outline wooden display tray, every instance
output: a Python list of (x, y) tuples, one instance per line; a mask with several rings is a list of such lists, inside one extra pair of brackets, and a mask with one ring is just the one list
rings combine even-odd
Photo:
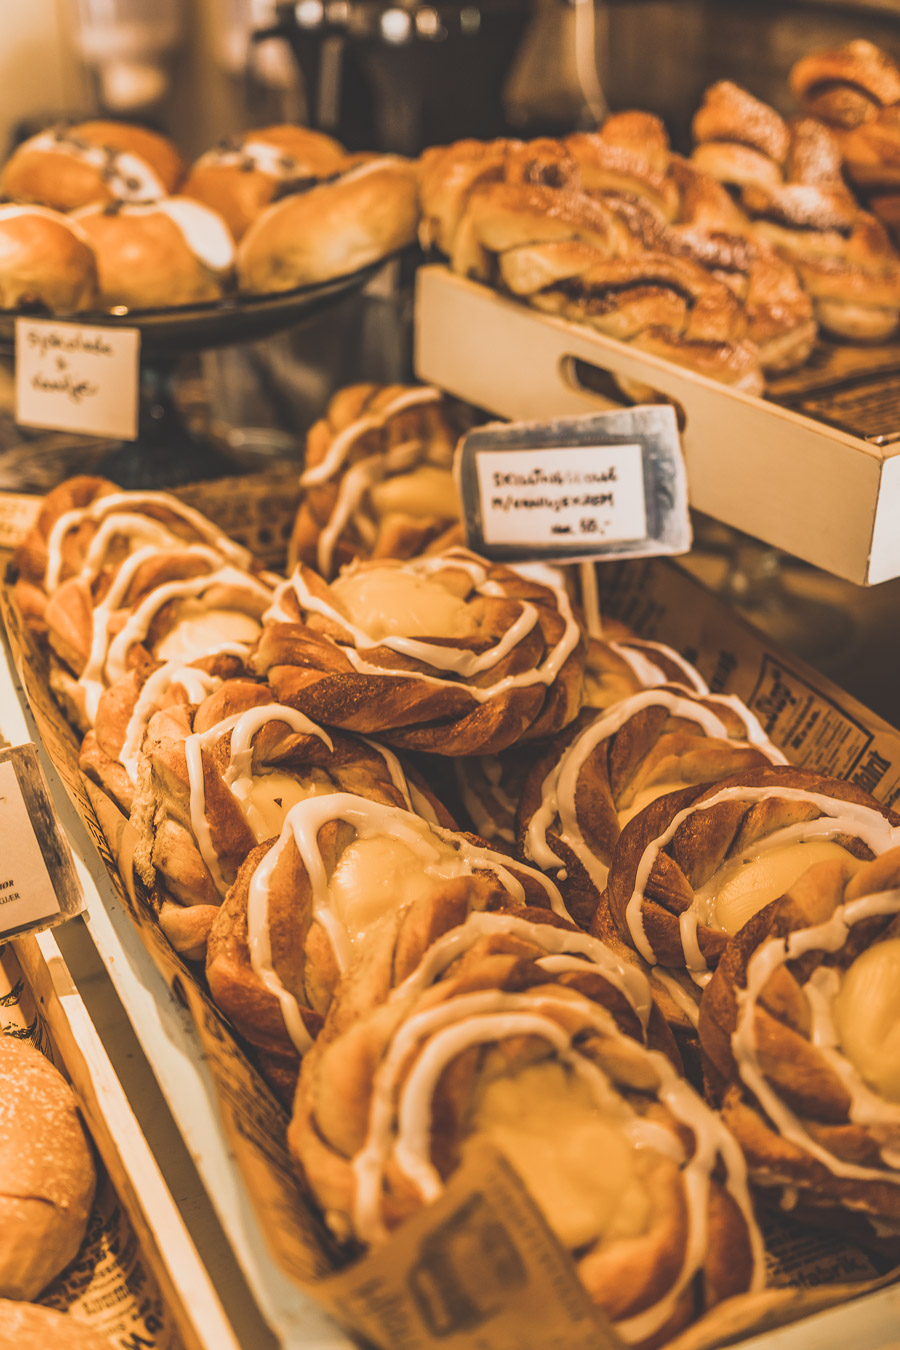
[[(691, 505), (700, 511), (849, 581), (869, 585), (900, 576), (900, 442), (889, 439), (900, 423), (884, 426), (870, 439), (765, 399), (745, 394), (565, 320), (544, 315), (435, 264), (419, 269), (416, 288), (415, 369), (418, 377), (501, 417), (528, 420), (598, 411), (614, 403), (588, 389), (575, 375), (575, 362), (646, 384), (674, 401), (680, 410)], [(889, 363), (877, 372), (883, 388), (892, 383)], [(787, 392), (794, 405), (805, 400)]]

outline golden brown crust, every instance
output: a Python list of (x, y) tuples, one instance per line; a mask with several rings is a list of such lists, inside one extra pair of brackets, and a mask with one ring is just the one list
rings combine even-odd
[(238, 289), (246, 293), (270, 293), (330, 280), (355, 272), (411, 244), (415, 240), (418, 221), (417, 171), (413, 162), (386, 155), (352, 168), (337, 180), (285, 198), (264, 209), (241, 240), (237, 254)]
[[(269, 680), (279, 699), (323, 724), (381, 736), (391, 745), (443, 754), (491, 754), (521, 740), (549, 735), (573, 719), (578, 709), (584, 658), (583, 640), (562, 592), (531, 581), (510, 568), (487, 563), (464, 550), (456, 549), (427, 558), (393, 565), (410, 577), (432, 579), (463, 599), (471, 628), (467, 637), (434, 635), (420, 639), (421, 660), (346, 625), (331, 589), (302, 563), (279, 595), (280, 622), (267, 622), (252, 660), (253, 670)], [(502, 639), (516, 622), (522, 637), (507, 650)], [(357, 565), (359, 577), (382, 566), (376, 561)], [(475, 661), (477, 669), (467, 676), (464, 668)]]
[(96, 308), (98, 303), (97, 261), (91, 244), (78, 227), (63, 216), (37, 211), (11, 216), (0, 206), (0, 309), (17, 309), (44, 308), (55, 314), (65, 315)]
[(459, 522), (458, 494), (451, 475), (454, 448), (467, 423), (466, 413), (438, 391), (425, 386), (361, 385), (341, 389), (308, 433), (302, 486), (303, 492), (289, 547), (289, 567), (301, 560), (329, 579), (353, 559), (375, 557), (400, 558), (413, 557), (447, 536)]
[[(895, 888), (900, 884), (900, 849), (894, 848), (854, 872), (838, 862), (822, 862), (808, 869), (787, 893), (754, 916), (729, 943), (701, 1002), (700, 1035), (708, 1066), (709, 1089), (721, 1103), (725, 1118), (744, 1150), (752, 1178), (761, 1186), (787, 1189), (812, 1209), (844, 1205), (895, 1223), (900, 1216), (900, 1192), (889, 1152), (898, 1127), (897, 1110), (886, 1100), (879, 1114), (852, 1109), (861, 1081), (839, 1039), (825, 1050), (820, 1036), (814, 1034), (813, 1021), (858, 958), (900, 934)], [(872, 897), (872, 909), (853, 911), (852, 901)], [(772, 948), (778, 948), (778, 961), (768, 960)], [(846, 916), (835, 929), (837, 915)]]
[[(19, 146), (4, 166), (0, 182), (3, 194), (18, 200), (36, 202), (66, 212), (92, 203), (117, 200), (122, 191), (128, 192), (128, 185), (110, 177), (108, 171), (118, 152), (136, 156), (151, 172), (161, 190), (149, 195), (164, 195), (175, 191), (184, 173), (184, 164), (174, 145), (167, 138), (140, 126), (122, 122), (94, 120), (53, 131), (49, 145), (33, 138)], [(107, 153), (98, 163), (78, 152), (80, 146), (94, 147)], [(136, 183), (131, 197), (146, 200), (148, 195)]]
[(0, 1139), (3, 1184), (0, 1199), (0, 1298), (33, 1300), (75, 1256), (84, 1237), (95, 1191), (96, 1177), (91, 1150), (80, 1120), (75, 1096), (61, 1075), (43, 1055), (24, 1041), (0, 1033), (0, 1089), (4, 1126)]
[(866, 40), (858, 39), (838, 48), (814, 52), (796, 62), (789, 73), (789, 84), (792, 92), (810, 113), (834, 125), (846, 127), (854, 126), (875, 116), (879, 107), (885, 107), (900, 101), (900, 71), (894, 61), (885, 52)]
[[(224, 266), (213, 268), (196, 252), (179, 224), (163, 210), (124, 206), (119, 209), (101, 209), (79, 213), (78, 222), (94, 249), (97, 258), (100, 301), (104, 307), (124, 306), (130, 309), (156, 309), (212, 302), (221, 298), (226, 290), (230, 274), (230, 260), (226, 258)], [(191, 203), (195, 212), (208, 212), (206, 224), (227, 235), (225, 223), (218, 215), (197, 203)]]
[(336, 140), (322, 133), (290, 124), (279, 124), (249, 131), (200, 157), (193, 165), (182, 188), (183, 195), (198, 200), (218, 212), (226, 221), (236, 241), (241, 239), (260, 212), (277, 196), (284, 185), (293, 182), (324, 179), (340, 171), (346, 158), (346, 151)]
[[(793, 800), (779, 795), (779, 786), (861, 806), (894, 826), (900, 818), (853, 784), (797, 768), (775, 766), (740, 774), (705, 788), (688, 788), (651, 804), (627, 825), (621, 835), (611, 864), (606, 895), (611, 914), (624, 942), (645, 942), (661, 965), (680, 967), (690, 963), (685, 950), (682, 915), (693, 907), (695, 893), (726, 860), (737, 857), (754, 842), (788, 825), (817, 820), (824, 812), (812, 799)], [(699, 914), (695, 931), (700, 954), (709, 968), (715, 966), (727, 944), (726, 931), (709, 925)], [(849, 826), (847, 835), (836, 836), (852, 856), (867, 859), (874, 854)], [(680, 812), (688, 812), (667, 844), (657, 845)], [(638, 873), (645, 855), (653, 859), (647, 879), (638, 883)], [(724, 792), (723, 799), (712, 807), (699, 809), (704, 801)], [(764, 793), (759, 800), (741, 793)], [(629, 906), (636, 891), (638, 900)]]

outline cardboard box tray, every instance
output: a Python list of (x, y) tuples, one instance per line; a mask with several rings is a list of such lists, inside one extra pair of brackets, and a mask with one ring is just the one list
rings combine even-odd
[(613, 404), (587, 387), (586, 377), (607, 372), (649, 385), (679, 406), (691, 504), (694, 508), (834, 574), (860, 584), (875, 584), (900, 574), (900, 349), (820, 349), (809, 368), (772, 386), (780, 402), (749, 396), (576, 324), (538, 312), (435, 264), (419, 269), (416, 288), (415, 367), (417, 376), (501, 417), (527, 420), (598, 411)]

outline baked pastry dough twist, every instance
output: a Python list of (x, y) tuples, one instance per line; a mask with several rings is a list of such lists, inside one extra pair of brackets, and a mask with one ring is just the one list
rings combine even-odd
[(353, 559), (373, 557), (404, 558), (457, 541), (453, 536), (460, 535), (458, 494), (452, 474), (453, 453), (466, 419), (438, 390), (429, 387), (361, 384), (342, 389), (332, 399), (322, 419), (314, 424), (307, 437), (305, 467), (300, 481), (303, 493), (290, 544), (289, 566), (302, 561), (328, 580)]
[(870, 860), (894, 846), (900, 818), (853, 784), (805, 770), (776, 766), (740, 774), (705, 787), (689, 788), (650, 804), (622, 831), (610, 868), (606, 896), (609, 912), (621, 935), (651, 964), (686, 968), (699, 986), (705, 985), (728, 940), (761, 908), (785, 891), (810, 864), (830, 858)]
[(826, 861), (809, 868), (783, 896), (755, 915), (728, 945), (701, 1002), (700, 1037), (709, 1065), (711, 1087), (722, 1106), (724, 1118), (742, 1146), (755, 1184), (783, 1192), (788, 1204), (814, 1210), (844, 1205), (896, 1228), (900, 1220), (900, 1052), (897, 1003), (900, 978), (900, 849), (893, 848), (870, 863)]
[(571, 720), (578, 710), (584, 659), (583, 640), (566, 591), (549, 568), (541, 573), (547, 582), (486, 561), (461, 548), (402, 563), (376, 560), (354, 564), (329, 585), (301, 564), (279, 591), (251, 661), (255, 672), (266, 677), (279, 699), (325, 725), (379, 735), (393, 745), (447, 755), (493, 753), (521, 740), (549, 735)]
[(440, 903), (462, 903), (464, 909), (543, 904), (567, 916), (557, 888), (541, 874), (492, 852), (483, 842), (430, 823), (405, 809), (345, 792), (334, 792), (299, 802), (288, 812), (278, 840), (260, 845), (249, 854), (216, 917), (209, 936), (206, 971), (212, 997), (246, 1039), (260, 1050), (276, 1084), (291, 1084), (299, 1056), (306, 1053), (320, 1027), (340, 977), (354, 953), (383, 918), (425, 896)]
[(519, 929), (505, 951), (492, 936), (474, 945), (433, 984), (413, 972), (387, 1003), (311, 1053), (304, 1062), (288, 1139), (329, 1223), (339, 1235), (378, 1245), (409, 1216), (437, 1197), (469, 1149), (486, 1140), (508, 1157), (564, 1247), (572, 1251), (579, 1277), (626, 1344), (657, 1346), (706, 1306), (762, 1283), (761, 1244), (745, 1182), (743, 1160), (730, 1134), (665, 1057), (622, 1031), (607, 1004), (611, 986), (577, 955), (550, 956), (542, 932), (530, 938)]
[(784, 756), (770, 743), (754, 715), (734, 696), (706, 694), (700, 697), (679, 686), (663, 686), (632, 695), (602, 712), (586, 712), (544, 747), (527, 775), (517, 816), (517, 834), (522, 857), (556, 876), (571, 914), (585, 927), (589, 926), (606, 887), (610, 863), (622, 830), (636, 815), (659, 798), (698, 783), (708, 783), (768, 764), (785, 764)]

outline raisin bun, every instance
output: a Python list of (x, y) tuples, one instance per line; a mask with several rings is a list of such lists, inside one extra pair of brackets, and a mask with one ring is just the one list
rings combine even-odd
[(0, 188), (7, 195), (21, 201), (34, 202), (67, 211), (98, 201), (149, 201), (173, 192), (184, 175), (184, 164), (174, 145), (165, 137), (142, 127), (122, 122), (99, 120), (46, 130), (20, 144), (8, 160), (0, 177)]
[(303, 127), (287, 124), (261, 128), (230, 139), (204, 153), (193, 165), (183, 188), (183, 193), (217, 210), (227, 222), (236, 240), (240, 239), (261, 211), (279, 196), (300, 184), (310, 186), (339, 172), (346, 158), (344, 148), (330, 137)]

